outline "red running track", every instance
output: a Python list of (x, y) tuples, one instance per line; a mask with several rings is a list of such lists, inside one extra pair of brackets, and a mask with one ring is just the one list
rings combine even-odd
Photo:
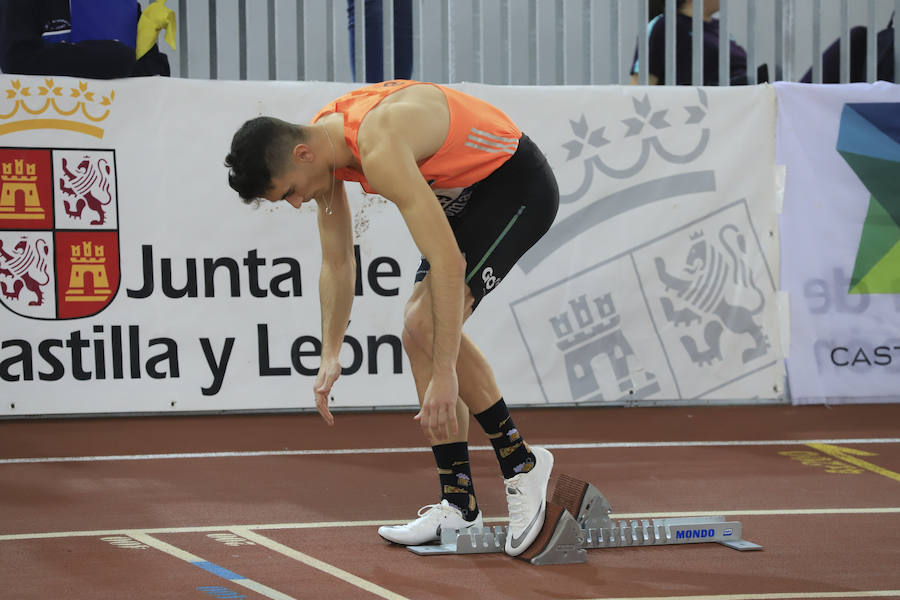
[[(377, 525), (409, 520), (419, 506), (437, 501), (438, 487), (431, 456), (410, 413), (338, 414), (336, 428), (325, 427), (316, 415), (275, 415), (0, 421), (0, 599), (189, 598), (378, 598), (413, 599), (498, 598), (571, 600), (625, 598), (760, 600), (787, 598), (900, 597), (900, 404), (859, 406), (530, 409), (513, 411), (518, 426), (530, 443), (549, 446), (556, 456), (556, 469), (593, 483), (609, 498), (616, 517), (633, 518), (720, 513), (743, 522), (745, 538), (765, 546), (762, 552), (740, 553), (715, 544), (590, 550), (586, 564), (538, 567), (498, 554), (421, 557), (380, 540)], [(496, 461), (482, 433), (473, 429), (472, 467), (480, 505), (490, 523), (503, 525), (507, 511)]]

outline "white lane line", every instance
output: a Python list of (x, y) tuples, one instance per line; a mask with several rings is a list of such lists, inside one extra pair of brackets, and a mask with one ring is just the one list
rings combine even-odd
[[(0, 465), (13, 464), (123, 461), (182, 459), (235, 458), (293, 456), (350, 455), (405, 453), (432, 453), (431, 447), (402, 447), (396, 448), (323, 449), (272, 451), (238, 451), (110, 455), (55, 457), (29, 457), (0, 459)], [(893, 444), (900, 443), (900, 438), (848, 438), (841, 439), (765, 440), (638, 442), (573, 443), (567, 444), (536, 444), (551, 450), (590, 449), (701, 447), (770, 446), (790, 446), (816, 444), (840, 445), (845, 444)], [(469, 451), (493, 451), (492, 446), (470, 446)]]
[[(228, 532), (238, 528), (254, 531), (337, 528), (346, 527), (377, 527), (383, 525), (404, 524), (407, 520), (334, 521), (235, 525), (180, 527), (163, 528), (92, 530), (11, 534), (0, 535), (0, 541), (12, 541), (83, 537), (99, 537), (119, 535), (131, 535), (135, 532), (150, 534), (166, 534)], [(741, 510), (721, 510), (657, 512), (646, 511), (639, 513), (610, 513), (611, 519), (662, 518), (721, 516), (769, 516), (773, 517), (792, 516), (842, 515), (847, 516), (893, 514), (900, 514), (900, 507), (864, 507), (860, 508), (755, 509)], [(488, 523), (501, 523), (509, 521), (507, 517), (488, 517), (483, 520)]]
[(165, 553), (203, 569), (237, 585), (244, 587), (273, 600), (296, 600), (295, 598), (255, 581), (237, 574), (181, 549), (153, 537), (143, 532), (130, 531), (126, 534), (134, 539)]
[(797, 592), (747, 594), (700, 595), (684, 596), (664, 596), (642, 597), (612, 598), (608, 597), (587, 599), (584, 600), (807, 600), (816, 600), (850, 598), (896, 597), (900, 597), (900, 590), (870, 590), (868, 591), (815, 592), (809, 593)]
[(299, 551), (258, 534), (247, 528), (236, 527), (230, 530), (235, 534), (288, 557), (301, 562), (306, 565), (324, 572), (374, 595), (390, 600), (408, 600), (407, 598), (384, 588), (378, 585)]
[(391, 522), (380, 520), (370, 521), (313, 522), (297, 523), (234, 525), (210, 526), (197, 526), (162, 528), (132, 529), (94, 530), (0, 535), (0, 541), (10, 541), (30, 539), (47, 539), (73, 537), (83, 537), (106, 536), (128, 534), (132, 531), (138, 531), (150, 534), (209, 533), (214, 532), (226, 532), (236, 527), (242, 527), (254, 530), (279, 529), (305, 529), (364, 526), (375, 527), (387, 524), (396, 524), (401, 522)]

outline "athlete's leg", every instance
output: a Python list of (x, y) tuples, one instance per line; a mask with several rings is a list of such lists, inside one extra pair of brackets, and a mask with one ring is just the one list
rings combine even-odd
[[(520, 473), (530, 471), (536, 460), (523, 441), (510, 416), (498, 387), (493, 371), (485, 357), (468, 335), (462, 333), (456, 368), (460, 394), (457, 404), (457, 418), (464, 414), (464, 421), (460, 422), (460, 432), (445, 442), (459, 442), (467, 440), (468, 418), (465, 407), (473, 414), (491, 441), (496, 453), (504, 478), (510, 478)], [(433, 337), (429, 274), (418, 286), (406, 309), (404, 321), (403, 342), (411, 363), (419, 397), (420, 405), (432, 373), (431, 365)], [(467, 287), (465, 320), (471, 315), (472, 297), (471, 292)], [(428, 440), (434, 445), (442, 440)]]
[[(471, 475), (468, 452), (469, 411), (465, 403), (458, 397), (456, 407), (456, 416), (459, 428), (458, 433), (447, 439), (438, 440), (428, 436), (436, 462), (441, 488), (441, 499), (459, 510), (466, 522), (478, 519), (479, 512)], [(432, 377), (432, 331), (430, 277), (415, 284), (413, 295), (407, 304), (404, 316), (403, 345), (409, 359), (420, 405), (424, 399), (425, 391)], [(460, 386), (460, 394), (468, 393), (468, 388)], [(458, 375), (461, 381), (464, 375)]]
[[(451, 437), (450, 441), (462, 441), (467, 439), (468, 427), (468, 412), (479, 413), (494, 405), (501, 396), (493, 371), (484, 356), (468, 335), (463, 332), (461, 336), (460, 349), (457, 362), (460, 401), (457, 406), (457, 415), (459, 422), (459, 434)], [(411, 364), (420, 404), (424, 398), (424, 393), (432, 374), (433, 315), (431, 310), (430, 275), (416, 285), (412, 296), (407, 304), (404, 317), (403, 345)], [(466, 288), (466, 309), (464, 319), (471, 315), (472, 293)]]
[[(478, 507), (471, 475), (467, 442), (469, 418), (469, 412), (464, 402), (457, 398), (456, 415), (459, 426), (458, 434), (447, 440), (428, 439), (435, 459), (441, 490), (441, 503), (422, 508), (419, 513), (420, 517), (405, 525), (380, 527), (378, 531), (381, 536), (393, 542), (408, 545), (424, 544), (437, 539), (439, 528), (464, 529), (470, 527), (483, 527), (483, 519)], [(403, 345), (409, 359), (420, 405), (432, 373), (431, 300), (428, 279), (415, 284), (413, 293), (407, 304), (404, 316)], [(461, 393), (467, 390), (461, 387)]]

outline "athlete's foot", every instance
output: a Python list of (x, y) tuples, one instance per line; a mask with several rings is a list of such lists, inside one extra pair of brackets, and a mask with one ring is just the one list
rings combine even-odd
[(531, 446), (530, 450), (535, 455), (535, 465), (530, 471), (518, 474), (511, 478), (505, 480), (507, 501), (509, 509), (509, 528), (506, 540), (505, 550), (508, 555), (517, 556), (526, 550), (536, 538), (542, 528), (545, 516), (547, 488), (554, 461), (553, 456), (550, 452), (542, 448)]
[(464, 519), (461, 511), (446, 500), (442, 500), (441, 503), (422, 507), (418, 512), (419, 517), (407, 524), (398, 526), (383, 526), (378, 529), (378, 533), (385, 539), (394, 543), (404, 545), (421, 545), (440, 540), (442, 530), (464, 530), (474, 527), (483, 528), (483, 519), (480, 511), (474, 520), (468, 522)]

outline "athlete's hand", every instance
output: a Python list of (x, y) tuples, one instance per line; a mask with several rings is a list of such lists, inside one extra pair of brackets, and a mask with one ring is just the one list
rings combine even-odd
[(414, 419), (419, 421), (422, 428), (428, 439), (436, 443), (447, 440), (459, 432), (456, 414), (456, 404), (458, 397), (458, 381), (456, 373), (452, 372), (449, 376), (437, 377), (433, 376), (427, 387), (421, 409)]
[(317, 409), (319, 413), (329, 426), (334, 426), (334, 418), (328, 407), (328, 403), (332, 387), (335, 382), (341, 374), (341, 365), (337, 359), (327, 360), (323, 359), (322, 363), (318, 371), (314, 385), (314, 391)]

